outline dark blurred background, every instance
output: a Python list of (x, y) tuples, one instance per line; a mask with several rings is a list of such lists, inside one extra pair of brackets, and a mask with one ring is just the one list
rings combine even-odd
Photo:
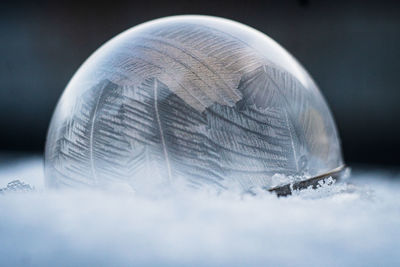
[(399, 86), (400, 70), (400, 1), (244, 1), (174, 1), (121, 1), (115, 0), (106, 2), (96, 1), (61, 2), (57, 1), (21, 1), (3, 2), (0, 9), (0, 152), (13, 151), (42, 153), (44, 146), (46, 133), (50, 118), (57, 101), (67, 83), (79, 66), (99, 46), (120, 32), (140, 23), (160, 17), (179, 14), (204, 14), (220, 16), (239, 21), (266, 33), (293, 54), (305, 67), (316, 81), (331, 107), (340, 132), (346, 162), (350, 164), (362, 163), (386, 166), (398, 165), (400, 146), (400, 90)]

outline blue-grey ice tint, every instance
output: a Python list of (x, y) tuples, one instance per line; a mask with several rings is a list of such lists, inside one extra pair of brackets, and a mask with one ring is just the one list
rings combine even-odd
[(175, 16), (151, 21), (132, 28), (115, 37), (100, 48), (84, 63), (70, 81), (54, 113), (48, 134), (45, 159), (45, 172), (47, 184), (54, 187), (107, 187), (115, 183), (126, 184), (137, 190), (144, 190), (171, 185), (178, 183), (193, 187), (211, 186), (221, 188), (241, 187), (245, 190), (254, 187), (268, 188), (297, 179), (305, 179), (328, 172), (343, 165), (338, 134), (329, 108), (311, 77), (291, 55), (269, 37), (247, 26), (226, 19), (204, 16)]

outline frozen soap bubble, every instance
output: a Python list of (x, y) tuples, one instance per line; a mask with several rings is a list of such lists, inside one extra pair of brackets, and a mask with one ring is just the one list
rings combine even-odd
[(128, 186), (137, 191), (152, 190), (180, 183), (190, 187), (241, 188), (245, 190), (256, 187), (268, 188), (298, 180), (305, 180), (340, 168), (343, 164), (339, 139), (332, 116), (326, 103), (311, 77), (291, 55), (266, 35), (240, 23), (220, 18), (205, 16), (176, 16), (151, 21), (132, 28), (115, 37), (97, 50), (79, 69), (69, 83), (59, 102), (52, 119), (47, 140), (45, 156), (45, 171), (47, 184), (52, 187), (92, 187), (105, 188), (115, 185)]

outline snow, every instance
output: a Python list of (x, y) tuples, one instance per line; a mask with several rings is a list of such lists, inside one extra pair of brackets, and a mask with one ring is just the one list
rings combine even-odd
[(173, 195), (161, 195), (151, 198), (127, 192), (63, 191), (47, 191), (43, 184), (42, 160), (39, 156), (8, 162), (0, 167), (0, 187), (6, 186), (8, 182), (18, 179), (35, 187), (35, 192), (8, 193), (0, 194), (0, 266), (26, 265), (31, 266), (61, 266), (84, 265), (99, 266), (156, 265), (212, 265), (241, 266), (245, 265), (280, 266), (400, 266), (400, 256), (398, 249), (400, 245), (400, 176), (395, 172), (355, 169), (349, 181), (328, 186), (332, 181), (327, 181), (317, 190), (296, 191), (291, 197), (279, 198), (270, 193), (259, 191), (254, 195), (229, 192), (218, 195), (210, 191)]

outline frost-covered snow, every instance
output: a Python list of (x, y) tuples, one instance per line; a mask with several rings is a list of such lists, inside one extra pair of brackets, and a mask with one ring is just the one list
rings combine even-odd
[(276, 266), (400, 266), (400, 179), (394, 179), (397, 174), (379, 171), (362, 172), (355, 170), (355, 174), (345, 183), (322, 187), (318, 190), (308, 190), (297, 192), (291, 197), (279, 198), (267, 192), (258, 192), (255, 196), (232, 193), (217, 195), (211, 192), (201, 192), (151, 198), (136, 195), (127, 192), (117, 194), (110, 192), (105, 193), (85, 191), (73, 192), (49, 192), (44, 189), (40, 157), (9, 163), (0, 167), (0, 187), (4, 187), (8, 182), (17, 179), (30, 184), (37, 189), (33, 192), (0, 194), (0, 266), (28, 265), (41, 266), (74, 266), (184, 265), (217, 265), (238, 266), (249, 265)]

